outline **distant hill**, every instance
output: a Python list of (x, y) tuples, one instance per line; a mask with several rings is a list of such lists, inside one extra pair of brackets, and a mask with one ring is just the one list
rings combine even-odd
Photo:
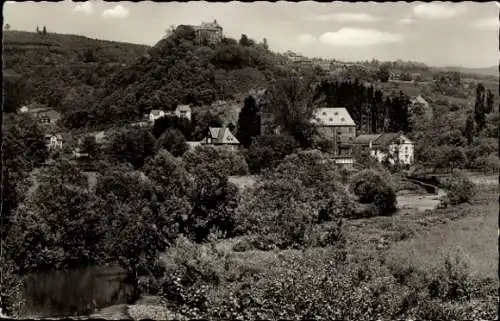
[(24, 96), (28, 101), (33, 100), (58, 108), (69, 89), (81, 86), (97, 87), (111, 74), (129, 64), (133, 63), (137, 58), (142, 56), (149, 48), (148, 46), (93, 39), (82, 36), (49, 33), (45, 35), (32, 32), (16, 31), (3, 31), (3, 50), (4, 68), (9, 69), (21, 75), (26, 80), (24, 86)]
[(480, 76), (488, 76), (499, 77), (499, 67), (497, 66), (490, 66), (492, 67), (480, 68), (475, 68), (455, 67), (451, 67), (437, 68), (444, 71), (450, 71), (459, 72), (463, 74), (475, 75)]

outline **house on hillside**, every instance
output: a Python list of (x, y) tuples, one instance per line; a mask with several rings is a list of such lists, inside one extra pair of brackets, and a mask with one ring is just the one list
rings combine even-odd
[(150, 122), (154, 122), (156, 120), (165, 116), (165, 112), (161, 110), (153, 109), (155, 110), (151, 110), (149, 116), (149, 120)]
[(239, 149), (240, 143), (237, 139), (231, 132), (228, 128), (216, 127), (209, 127), (207, 135), (200, 143), (202, 145), (207, 145), (211, 146), (224, 148), (231, 151), (235, 151)]
[(417, 96), (410, 99), (410, 112), (421, 115), (425, 116), (430, 121), (433, 117), (433, 112), (432, 108), (428, 102), (420, 95)]
[(218, 24), (216, 20), (212, 22), (202, 22), (201, 25), (196, 26), (192, 26), (195, 31), (196, 39), (196, 44), (201, 45), (205, 43), (210, 44), (216, 44), (221, 42), (223, 37), (223, 28)]
[(382, 133), (384, 134), (364, 135), (359, 135), (354, 142), (354, 146), (358, 146), (366, 148), (370, 151), (370, 155), (375, 158), (380, 162), (387, 161), (392, 165), (398, 163), (406, 165), (411, 165), (414, 161), (414, 142), (413, 142), (405, 136), (397, 133)]
[(353, 164), (352, 151), (352, 144), (356, 136), (356, 125), (346, 108), (337, 108), (327, 107), (325, 108), (318, 108), (315, 112), (311, 123), (315, 125), (318, 133), (322, 138), (331, 142), (333, 148), (332, 152), (337, 163), (346, 164)]
[(47, 134), (45, 136), (47, 148), (51, 150), (56, 149), (62, 149), (63, 145), (63, 138), (61, 134)]
[(186, 118), (189, 120), (191, 120), (191, 116), (192, 112), (190, 105), (178, 105), (175, 111), (174, 110), (174, 115), (180, 118)]
[(61, 114), (53, 109), (54, 108), (46, 107), (36, 107), (25, 106), (21, 107), (20, 112), (24, 113), (28, 113), (32, 115), (40, 124), (51, 124), (53, 125), (57, 123), (61, 117)]

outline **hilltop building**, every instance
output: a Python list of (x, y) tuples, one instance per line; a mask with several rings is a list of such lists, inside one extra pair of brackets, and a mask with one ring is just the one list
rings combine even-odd
[(202, 145), (207, 145), (226, 149), (227, 150), (234, 151), (238, 150), (240, 143), (237, 139), (231, 132), (228, 128), (213, 127), (209, 127), (207, 135), (200, 143)]
[(195, 29), (196, 39), (197, 44), (201, 45), (206, 43), (209, 44), (216, 44), (221, 42), (223, 38), (223, 28), (218, 24), (216, 20), (212, 22), (203, 22), (198, 26), (191, 26)]

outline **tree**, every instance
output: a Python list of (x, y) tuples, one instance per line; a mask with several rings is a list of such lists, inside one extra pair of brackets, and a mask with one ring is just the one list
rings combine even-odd
[(379, 68), (377, 72), (377, 79), (378, 79), (382, 82), (386, 82), (389, 80), (390, 74), (389, 69), (389, 65), (385, 63), (384, 62)]
[(116, 160), (123, 162), (129, 162), (136, 168), (142, 167), (147, 158), (153, 156), (156, 152), (157, 143), (153, 135), (148, 130), (141, 128), (128, 128), (122, 129), (112, 135), (111, 142), (107, 149), (107, 154)]
[(178, 117), (173, 115), (167, 115), (155, 120), (152, 130), (153, 135), (158, 138), (168, 130), (170, 129), (174, 130), (179, 130), (183, 135), (187, 139), (191, 139), (193, 132), (193, 128), (190, 120), (186, 118), (182, 117)]
[(248, 96), (244, 101), (244, 105), (240, 112), (238, 120), (238, 127), (236, 136), (240, 143), (247, 149), (250, 145), (253, 137), (260, 135), (260, 119), (259, 110), (257, 104), (255, 100), (252, 96)]
[(4, 29), (5, 31), (9, 31), (11, 27), (10, 24), (5, 24)]
[(39, 34), (40, 32), (38, 24), (36, 28), (36, 33)]
[(186, 142), (186, 139), (180, 130), (176, 129), (169, 129), (164, 133), (162, 134), (158, 140), (158, 150), (163, 148), (170, 152), (174, 156), (178, 157), (183, 155), (189, 148)]
[(100, 146), (97, 144), (95, 136), (89, 135), (90, 136), (85, 136), (82, 142), (81, 147), (81, 152), (83, 153), (87, 153), (91, 159), (93, 159), (97, 158), (100, 153)]
[(61, 268), (71, 268), (84, 266), (88, 264), (98, 263), (103, 257), (100, 245), (100, 241), (104, 233), (102, 221), (103, 216), (100, 212), (101, 207), (94, 195), (87, 190), (86, 178), (75, 167), (68, 163), (62, 163), (55, 167), (52, 167), (38, 177), (39, 186), (35, 189), (32, 196), (26, 199), (13, 215), (13, 224), (8, 236), (9, 257), (17, 263), (21, 273), (31, 271), (36, 271)]
[(286, 79), (279, 79), (273, 84), (269, 90), (269, 103), (264, 106), (263, 114), (273, 119), (269, 129), (277, 129), (293, 136), (302, 147), (306, 147), (311, 146), (314, 133), (314, 128), (310, 121), (311, 121), (315, 109), (319, 100), (314, 94), (314, 86), (311, 78), (302, 78), (294, 76)]
[(494, 95), (490, 89), (487, 90), (486, 101), (486, 106), (485, 113), (489, 114), (490, 113), (494, 110)]
[(239, 39), (239, 43), (241, 46), (245, 46), (247, 47), (255, 44), (253, 40), (248, 38), (249, 37), (245, 34), (242, 34), (240, 40)]
[(45, 26), (43, 26), (42, 34), (45, 35), (47, 34), (47, 30)]
[(4, 97), (3, 106), (3, 112), (10, 113), (15, 113), (21, 106), (21, 105), (25, 100), (25, 83), (22, 76), (11, 70), (4, 70), (3, 75)]
[(475, 131), (474, 121), (474, 117), (470, 114), (467, 118), (464, 130), (464, 136), (465, 136), (467, 140), (467, 144), (470, 145), (472, 144)]
[(477, 127), (477, 131), (479, 132), (484, 128), (486, 124), (485, 117), (485, 88), (483, 84), (479, 83), (476, 88), (476, 96), (475, 105), (474, 116), (476, 123)]
[(294, 152), (298, 146), (297, 142), (294, 137), (287, 134), (282, 135), (270, 134), (259, 136), (254, 138), (249, 148), (245, 153), (245, 158), (250, 170), (250, 172), (254, 174), (259, 173), (263, 170), (273, 168), (278, 165), (281, 160), (286, 156)]
[(188, 234), (197, 242), (202, 242), (212, 233), (220, 232), (224, 236), (229, 237), (233, 236), (235, 225), (234, 214), (238, 204), (238, 188), (233, 184), (228, 181), (228, 177), (224, 174), (216, 170), (218, 169), (209, 165), (204, 168), (196, 168), (194, 190), (192, 201), (193, 209), (187, 220), (187, 225)]
[(352, 177), (349, 188), (359, 199), (359, 202), (363, 204), (373, 204), (373, 209), (370, 215), (392, 215), (396, 210), (396, 195), (391, 185), (389, 185), (383, 177), (381, 173), (378, 173), (372, 170), (363, 170)]

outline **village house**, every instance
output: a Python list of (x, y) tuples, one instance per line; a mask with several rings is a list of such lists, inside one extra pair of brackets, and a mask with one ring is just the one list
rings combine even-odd
[(407, 165), (411, 165), (414, 161), (414, 142), (413, 142), (405, 136), (397, 133), (382, 133), (384, 134), (360, 135), (354, 140), (354, 145), (366, 148), (370, 151), (370, 155), (375, 158), (380, 162), (387, 161), (392, 165), (397, 163)]
[(154, 123), (154, 121), (165, 116), (165, 112), (161, 110), (153, 109), (155, 110), (151, 110), (149, 116), (149, 121)]
[(207, 23), (203, 22), (198, 26), (192, 26), (195, 31), (196, 37), (196, 42), (199, 46), (205, 43), (212, 44), (216, 44), (221, 42), (223, 37), (223, 28), (218, 24), (216, 20), (212, 22)]
[(61, 114), (53, 109), (54, 108), (46, 107), (36, 107), (24, 106), (20, 108), (20, 112), (23, 113), (28, 113), (32, 115), (40, 124), (47, 125), (54, 125), (58, 122), (61, 117)]
[(174, 115), (180, 118), (185, 118), (189, 120), (191, 120), (191, 116), (192, 112), (190, 105), (178, 105), (175, 111), (174, 110)]
[(63, 145), (63, 140), (62, 135), (58, 134), (47, 134), (46, 136), (45, 134), (46, 142), (48, 149), (62, 149)]
[(319, 108), (316, 110), (311, 123), (316, 125), (317, 131), (322, 138), (332, 142), (333, 149), (332, 153), (338, 164), (353, 165), (352, 150), (352, 144), (356, 136), (356, 125), (346, 108), (335, 108), (327, 107), (325, 108)]
[(200, 143), (202, 145), (206, 145), (223, 148), (231, 151), (235, 151), (239, 149), (240, 143), (237, 139), (231, 132), (228, 128), (214, 127), (209, 127), (207, 135)]

